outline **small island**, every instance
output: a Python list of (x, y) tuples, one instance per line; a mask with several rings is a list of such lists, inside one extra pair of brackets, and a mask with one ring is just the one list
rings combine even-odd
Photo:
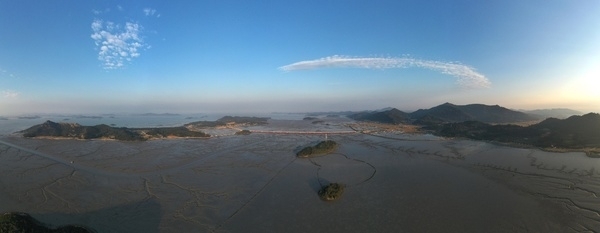
[(314, 146), (309, 146), (304, 148), (297, 153), (297, 157), (305, 158), (314, 157), (320, 155), (328, 154), (331, 153), (337, 149), (338, 145), (335, 141), (329, 140), (325, 140), (327, 141), (322, 141), (316, 145)]
[(225, 116), (215, 121), (198, 121), (185, 124), (184, 126), (191, 129), (202, 128), (216, 127), (239, 126), (252, 126), (267, 125), (270, 118), (266, 117), (251, 117), (229, 116)]
[[(39, 125), (35, 125), (25, 130), (18, 132), (27, 138), (41, 137), (52, 138), (91, 139), (107, 139), (123, 141), (144, 141), (152, 139), (177, 138), (206, 138), (212, 136), (201, 130), (208, 128), (227, 128), (243, 126), (248, 126), (267, 125), (270, 118), (262, 117), (248, 117), (226, 116), (214, 121), (199, 121), (186, 124), (182, 126), (174, 127), (133, 128), (117, 127), (113, 124), (109, 125), (103, 124), (92, 126), (83, 126), (76, 123), (71, 123), (47, 121)], [(251, 133), (249, 130), (241, 130), (235, 135), (247, 135)]]
[(236, 131), (235, 135), (247, 135), (251, 134), (251, 131), (247, 130), (242, 130), (237, 132)]
[(0, 232), (29, 232), (52, 233), (90, 233), (95, 231), (93, 231), (81, 226), (68, 225), (55, 228), (51, 228), (40, 222), (35, 219), (28, 214), (24, 213), (11, 212), (0, 215)]
[(322, 187), (318, 194), (319, 194), (320, 198), (325, 201), (333, 201), (339, 199), (343, 193), (345, 188), (345, 185), (337, 183), (329, 183), (331, 184)]
[(310, 121), (314, 120), (318, 120), (320, 118), (315, 117), (307, 116), (309, 117), (304, 117), (303, 120)]
[(45, 123), (33, 126), (20, 132), (27, 138), (42, 137), (69, 138), (76, 139), (110, 139), (124, 141), (144, 141), (150, 139), (181, 137), (204, 138), (211, 136), (200, 131), (191, 130), (185, 127), (173, 127), (151, 128), (136, 128), (112, 127), (104, 124), (93, 126), (84, 126), (74, 123), (58, 123), (50, 121), (46, 121)]

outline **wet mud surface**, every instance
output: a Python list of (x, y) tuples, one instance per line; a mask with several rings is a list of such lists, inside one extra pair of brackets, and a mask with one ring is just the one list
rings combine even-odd
[[(600, 229), (600, 160), (589, 158), (582, 153), (553, 153), (532, 149), (519, 149), (472, 141), (443, 139), (427, 136), (346, 134), (329, 136), (341, 145), (335, 153), (315, 158), (295, 158), (295, 149), (322, 140), (322, 135), (302, 135), (253, 134), (246, 136), (227, 136), (204, 139), (155, 140), (144, 142), (127, 142), (92, 140), (25, 139), (9, 135), (0, 139), (0, 212), (16, 211), (29, 213), (37, 219), (55, 226), (69, 224), (85, 225), (100, 232), (349, 232), (596, 232)], [(347, 185), (343, 196), (334, 202), (323, 202), (317, 194), (321, 186), (330, 182), (339, 182)]]

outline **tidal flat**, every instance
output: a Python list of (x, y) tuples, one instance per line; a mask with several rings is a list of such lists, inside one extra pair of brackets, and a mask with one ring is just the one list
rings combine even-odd
[[(263, 133), (270, 130), (285, 130), (286, 122), (281, 120), (265, 126), (247, 128), (263, 132), (242, 136), (225, 133), (221, 136), (204, 139), (172, 139), (131, 142), (94, 140), (25, 139), (11, 134), (0, 139), (0, 212), (26, 212), (40, 221), (55, 226), (71, 224), (83, 225), (100, 232), (351, 232), (575, 232), (598, 231), (600, 227), (600, 161), (578, 152), (562, 153), (547, 152), (532, 148), (515, 148), (478, 141), (440, 138), (428, 135), (373, 131), (368, 134), (329, 134), (328, 138), (340, 144), (336, 151), (328, 155), (311, 158), (296, 158), (299, 149), (323, 140), (324, 134)], [(343, 196), (334, 202), (323, 202), (318, 195), (319, 188), (331, 182), (346, 184)], [(289, 120), (293, 130), (315, 131), (310, 123)], [(344, 132), (350, 129), (340, 122), (316, 130)]]

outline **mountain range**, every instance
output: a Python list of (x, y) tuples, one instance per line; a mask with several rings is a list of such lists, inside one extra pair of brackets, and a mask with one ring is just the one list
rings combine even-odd
[(435, 130), (435, 134), (448, 137), (463, 137), (472, 139), (516, 143), (530, 145), (547, 148), (564, 148), (571, 149), (594, 148), (600, 148), (600, 114), (594, 113), (590, 113), (580, 116), (572, 116), (566, 119), (549, 118), (539, 123), (531, 125), (526, 127), (514, 125), (493, 125), (475, 121), (468, 121), (456, 123), (449, 123), (441, 125)]
[(347, 116), (350, 118), (359, 121), (369, 121), (383, 123), (393, 124), (406, 123), (410, 119), (410, 115), (395, 108), (385, 109), (380, 111), (364, 112), (354, 113)]
[(355, 113), (347, 116), (358, 121), (367, 121), (392, 124), (401, 124), (399, 123), (422, 125), (424, 129), (438, 136), (451, 137), (460, 137), (478, 140), (495, 141), (555, 149), (568, 149), (585, 150), (588, 156), (600, 157), (600, 113), (590, 113), (583, 115), (573, 115), (565, 119), (559, 119), (552, 116), (538, 123), (527, 126), (521, 126), (509, 123), (529, 122), (538, 121), (545, 115), (557, 115), (561, 118), (561, 114), (575, 113), (576, 111), (565, 109), (537, 110), (529, 114), (523, 112), (512, 110), (496, 105), (471, 104), (467, 105), (456, 105), (449, 103), (445, 103), (429, 109), (420, 109), (411, 113), (406, 113), (394, 108), (375, 111)]
[(496, 105), (471, 104), (467, 105), (456, 105), (449, 103), (445, 103), (428, 109), (420, 109), (411, 113), (406, 113), (394, 108), (368, 112), (361, 112), (348, 115), (349, 118), (360, 121), (370, 121), (395, 124), (402, 123), (412, 123), (424, 125), (470, 121), (478, 121), (486, 123), (506, 123), (523, 122), (539, 120), (539, 116), (535, 116), (509, 109)]

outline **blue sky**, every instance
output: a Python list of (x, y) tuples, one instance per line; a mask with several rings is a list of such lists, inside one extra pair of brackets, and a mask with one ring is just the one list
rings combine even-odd
[(0, 0), (0, 115), (44, 113), (180, 112), (184, 113), (354, 110), (377, 109), (391, 106), (407, 111), (431, 107), (445, 102), (497, 104), (513, 109), (528, 109), (565, 107), (583, 111), (600, 112), (600, 1), (592, 0), (571, 1), (565, 0), (417, 1), (226, 1), (27, 1)]

